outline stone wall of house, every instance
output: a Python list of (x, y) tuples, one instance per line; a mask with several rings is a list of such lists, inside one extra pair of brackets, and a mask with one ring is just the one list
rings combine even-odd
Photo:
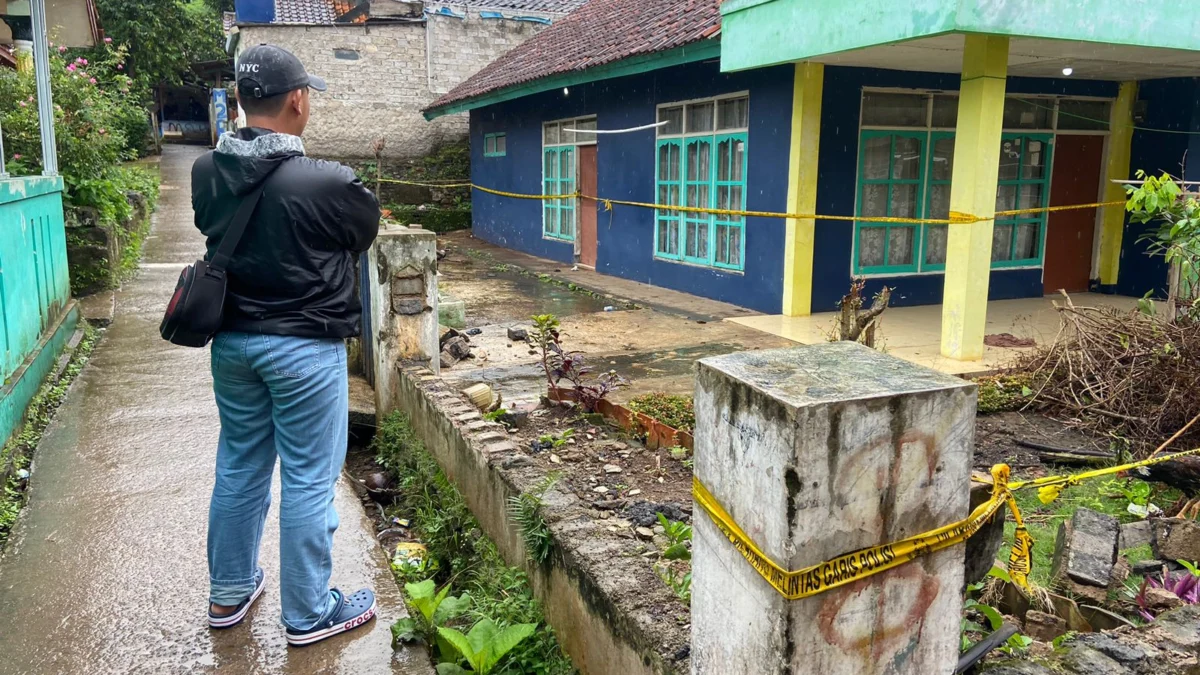
[(432, 15), (427, 22), (338, 26), (318, 25), (242, 25), (239, 50), (262, 43), (276, 44), (297, 54), (310, 72), (326, 79), (329, 91), (312, 95), (312, 118), (304, 138), (309, 155), (349, 160), (373, 158), (372, 141), (382, 136), (386, 139), (385, 157), (390, 160), (405, 160), (424, 156), (441, 145), (466, 138), (469, 124), (465, 114), (446, 116), (426, 122), (420, 110), (491, 61), (545, 27), (540, 23), (502, 19), (482, 19), (478, 10), (454, 9), (467, 19)]
[(240, 49), (266, 42), (280, 46), (293, 52), (304, 62), (306, 69), (328, 81), (328, 92), (313, 93), (311, 121), (304, 137), (308, 155), (343, 159), (373, 158), (372, 141), (381, 136), (387, 139), (385, 155), (393, 159), (405, 159), (423, 156), (445, 142), (461, 139), (467, 132), (467, 120), (460, 117), (449, 117), (427, 122), (419, 110), (433, 100), (427, 84), (425, 25), (420, 23), (365, 26), (241, 26)]
[[(429, 50), (429, 89), (437, 95), (444, 94), (489, 63), (534, 35), (547, 26), (537, 22), (508, 19), (483, 18), (481, 12), (488, 13), (487, 9), (451, 7), (453, 11), (466, 16), (462, 19), (443, 15), (430, 15), (427, 21), (427, 30)], [(513, 10), (502, 10), (504, 16), (514, 16)], [(556, 15), (543, 15), (554, 19)]]

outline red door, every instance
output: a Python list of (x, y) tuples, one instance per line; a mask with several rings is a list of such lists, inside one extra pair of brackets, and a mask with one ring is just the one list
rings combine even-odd
[[(593, 199), (580, 198), (578, 207), (580, 218), (580, 264), (594, 268), (596, 264), (598, 243), (597, 230), (597, 202)], [(579, 167), (579, 188), (582, 194), (595, 197), (598, 192), (597, 147), (597, 145), (582, 145), (578, 147)]]
[[(1048, 217), (1043, 277), (1045, 293), (1052, 294), (1061, 289), (1071, 292), (1088, 291), (1092, 264), (1096, 214), (1096, 208), (1052, 212)], [(1104, 136), (1058, 135), (1056, 139), (1051, 182), (1051, 206), (1098, 202), (1104, 143)]]

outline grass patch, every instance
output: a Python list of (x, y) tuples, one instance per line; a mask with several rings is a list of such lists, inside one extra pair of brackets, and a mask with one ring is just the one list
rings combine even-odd
[(44, 383), (29, 405), (21, 430), (0, 449), (0, 479), (3, 483), (3, 490), (0, 494), (0, 550), (5, 546), (11, 530), (26, 500), (26, 481), (19, 478), (19, 472), (28, 468), (34, 452), (55, 412), (65, 398), (71, 383), (85, 365), (99, 337), (99, 331), (84, 323), (84, 337), (77, 347), (62, 377), (55, 383)]
[[(1116, 517), (1121, 524), (1140, 520), (1127, 511), (1131, 494), (1142, 493), (1135, 487), (1146, 482), (1131, 478), (1099, 478), (1083, 482), (1079, 485), (1065, 489), (1057, 500), (1049, 504), (1041, 504), (1036, 489), (1017, 490), (1014, 495), (1029, 532), (1035, 542), (1032, 553), (1033, 567), (1030, 577), (1036, 584), (1046, 587), (1050, 586), (1050, 573), (1059, 526), (1080, 508), (1087, 508)], [(1159, 484), (1150, 484), (1149, 502), (1161, 505), (1173, 503), (1182, 495), (1181, 491)], [(1132, 562), (1152, 558), (1152, 553), (1147, 545), (1123, 553)], [(1015, 524), (1010, 513), (1005, 526), (1005, 546), (1002, 553), (1011, 548)], [(1132, 556), (1143, 556), (1135, 560)]]
[(393, 571), (400, 583), (413, 583), (432, 578), (439, 586), (451, 582), (455, 596), (465, 590), (470, 593), (473, 602), (468, 614), (472, 621), (488, 618), (504, 626), (525, 623), (537, 623), (537, 631), (508, 654), (495, 672), (508, 675), (567, 675), (576, 671), (558, 644), (554, 631), (546, 622), (539, 603), (532, 595), (528, 578), (520, 568), (507, 565), (491, 540), (485, 536), (462, 496), (448, 479), (412, 429), (409, 417), (400, 411), (386, 417), (379, 428), (373, 446), (378, 461), (395, 476), (400, 494), (391, 510), (411, 520), (414, 533), (427, 548), (427, 557), (419, 564), (393, 563)]
[(627, 407), (636, 412), (647, 415), (677, 430), (691, 432), (695, 426), (695, 416), (693, 404), (693, 397), (685, 395), (674, 395), (658, 392), (638, 396), (630, 400)]

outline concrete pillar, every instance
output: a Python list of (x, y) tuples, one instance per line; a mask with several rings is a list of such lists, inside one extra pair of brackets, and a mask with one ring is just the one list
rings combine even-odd
[(417, 361), (438, 373), (439, 369), (436, 257), (436, 235), (431, 231), (400, 226), (392, 226), (382, 230), (368, 254), (371, 306), (371, 335), (363, 337), (370, 340), (374, 358), (374, 376), (377, 415), (381, 418), (394, 409), (398, 367), (401, 361)]
[(982, 359), (983, 352), (991, 262), (991, 249), (996, 199), (1009, 41), (1008, 37), (968, 34), (965, 38), (950, 200), (951, 215), (969, 215), (986, 218), (979, 222), (950, 224), (948, 234), (942, 313), (941, 354), (946, 357), (966, 361)]
[[(1123, 82), (1120, 86), (1118, 97), (1112, 106), (1105, 177), (1104, 201), (1118, 201), (1126, 198), (1124, 187), (1110, 181), (1131, 179), (1131, 147), (1133, 131), (1133, 108), (1137, 98), (1137, 82)], [(1126, 211), (1118, 207), (1108, 207), (1102, 210), (1102, 215), (1098, 267), (1101, 292), (1115, 293), (1118, 276)]]
[[(805, 62), (795, 64), (791, 136), (790, 141), (787, 209), (789, 213), (812, 214), (816, 212), (816, 204), (823, 81), (823, 63)], [(811, 313), (814, 237), (814, 219), (788, 219), (786, 223), (783, 298), (782, 313), (787, 316), (805, 316)]]
[[(700, 360), (696, 388), (695, 475), (764, 554), (788, 570), (801, 569), (865, 547), (890, 543), (967, 517), (976, 398), (975, 385), (849, 342), (836, 342), (789, 349), (746, 352)], [(902, 673), (951, 673), (958, 656), (964, 573), (964, 545), (953, 546), (872, 576), (795, 601), (786, 600), (754, 569), (697, 505), (694, 509), (692, 666), (695, 674), (776, 673), (835, 675)]]

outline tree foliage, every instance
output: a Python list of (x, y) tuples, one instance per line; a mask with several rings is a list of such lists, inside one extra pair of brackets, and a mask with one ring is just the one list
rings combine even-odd
[(192, 63), (221, 58), (224, 54), (221, 20), (212, 0), (96, 0), (97, 8), (107, 36), (128, 49), (128, 72), (141, 92), (148, 92), (160, 84), (179, 84)]

